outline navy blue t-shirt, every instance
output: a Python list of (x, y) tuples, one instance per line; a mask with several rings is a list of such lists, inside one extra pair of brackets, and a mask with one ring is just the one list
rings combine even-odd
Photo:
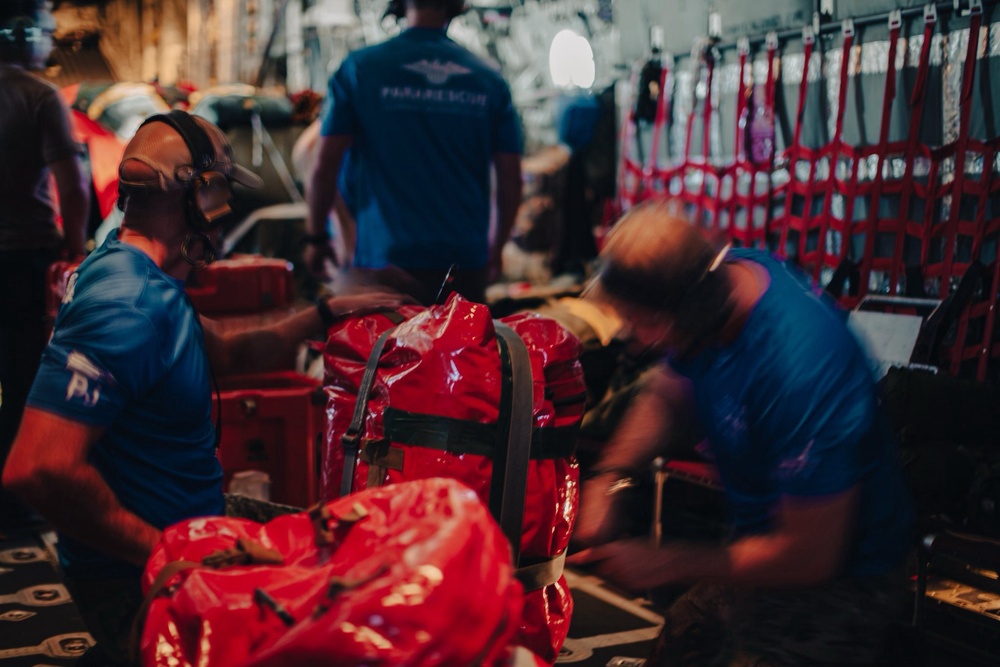
[(773, 512), (782, 496), (815, 497), (840, 493), (860, 484), (858, 523), (844, 572), (856, 576), (883, 574), (899, 566), (910, 545), (911, 506), (897, 462), (893, 437), (878, 404), (874, 379), (859, 343), (843, 323), (842, 317), (766, 253), (734, 249), (727, 259), (759, 262), (767, 271), (771, 282), (736, 340), (729, 345), (707, 348), (690, 359), (669, 361), (676, 371), (691, 379), (699, 419), (706, 431), (708, 454), (713, 458), (725, 488), (737, 534), (760, 533), (772, 528)]
[(351, 135), (352, 208), (357, 220), (356, 267), (379, 268), (389, 265), (415, 269), (447, 268), (454, 262), (462, 269), (477, 269), (487, 265), (490, 215), (490, 170), (495, 154), (522, 152), (521, 130), (508, 86), (499, 73), (438, 29), (411, 28), (391, 40), (350, 53), (330, 80), (321, 135)]
[[(143, 251), (119, 241), (117, 231), (113, 231), (98, 250), (91, 254), (73, 274), (28, 400), (28, 405), (74, 421), (107, 429), (91, 449), (89, 458), (124, 507), (160, 529), (187, 518), (224, 513), (221, 466), (215, 452), (210, 373), (202, 328), (185, 292), (183, 282), (166, 275)], [(68, 575), (85, 579), (139, 575), (140, 569), (62, 535), (57, 546)]]

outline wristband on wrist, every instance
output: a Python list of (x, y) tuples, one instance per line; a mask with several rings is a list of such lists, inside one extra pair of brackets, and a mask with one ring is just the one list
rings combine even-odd
[(330, 307), (325, 297), (317, 297), (314, 302), (319, 316), (324, 329), (328, 330), (338, 322), (339, 318)]
[(622, 491), (639, 486), (640, 483), (638, 479), (628, 476), (616, 477), (605, 489), (605, 496), (613, 496)]
[(604, 493), (607, 496), (613, 496), (625, 490), (637, 487), (641, 484), (640, 477), (635, 470), (630, 468), (617, 466), (609, 466), (611, 467), (596, 468), (589, 471), (585, 479), (592, 480), (605, 475), (614, 475), (606, 486)]
[(329, 233), (325, 232), (323, 232), (316, 234), (306, 234), (303, 239), (303, 243), (310, 245), (326, 245), (331, 241), (331, 237)]

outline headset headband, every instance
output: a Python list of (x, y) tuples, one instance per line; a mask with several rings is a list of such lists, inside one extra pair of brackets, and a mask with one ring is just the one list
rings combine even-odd
[(177, 110), (173, 110), (166, 114), (159, 114), (148, 118), (142, 123), (159, 122), (165, 122), (175, 129), (185, 142), (192, 156), (192, 164), (197, 171), (203, 171), (216, 164), (216, 156), (213, 144), (204, 130), (185, 112)]

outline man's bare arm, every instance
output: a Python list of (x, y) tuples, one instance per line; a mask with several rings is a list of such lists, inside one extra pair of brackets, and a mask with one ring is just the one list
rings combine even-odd
[(658, 548), (649, 544), (647, 540), (628, 540), (601, 545), (575, 555), (572, 559), (577, 565), (594, 563), (601, 574), (636, 590), (673, 583), (712, 579), (732, 583), (773, 587), (817, 585), (838, 575), (855, 525), (859, 491), (857, 486), (844, 492), (820, 498), (787, 497), (780, 502), (774, 530), (764, 534), (745, 537), (723, 547), (673, 543)]
[(89, 217), (90, 191), (79, 157), (73, 156), (52, 162), (48, 165), (54, 177), (58, 194), (60, 212), (62, 219), (65, 246), (70, 257), (83, 257), (86, 253), (87, 222)]
[(52, 413), (28, 407), (24, 413), (20, 429), (3, 472), (3, 486), (29, 504), (53, 524), (59, 531), (99, 550), (140, 566), (144, 565), (160, 536), (159, 530), (122, 506), (116, 496), (87, 458), (90, 447), (102, 434), (102, 429), (63, 418)]
[(521, 202), (522, 194), (521, 154), (512, 153), (499, 153), (494, 156), (497, 182), (496, 200), (497, 212), (497, 232), (490, 249), (490, 268), (494, 278), (499, 278), (503, 246), (509, 240)]

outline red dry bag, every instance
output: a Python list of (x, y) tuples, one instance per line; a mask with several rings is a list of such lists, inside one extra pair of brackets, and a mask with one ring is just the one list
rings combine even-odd
[(507, 540), (475, 494), (455, 480), (436, 478), (373, 489), (261, 524), (243, 519), (213, 517), (188, 520), (167, 528), (147, 564), (143, 584), (150, 601), (139, 648), (145, 666), (188, 667), (195, 665), (274, 667), (383, 665), (425, 667), (506, 664), (523, 603), (520, 586), (514, 576)]
[(330, 498), (377, 485), (444, 475), (463, 481), (488, 505), (512, 543), (519, 578), (527, 591), (519, 641), (536, 654), (553, 663), (567, 635), (572, 608), (570, 593), (561, 569), (577, 510), (578, 472), (574, 451), (586, 395), (577, 338), (555, 321), (535, 314), (521, 314), (493, 321), (487, 307), (453, 295), (446, 304), (418, 312), (382, 313), (343, 321), (331, 329), (325, 351), (325, 388), (329, 397), (323, 465), (324, 497)]

